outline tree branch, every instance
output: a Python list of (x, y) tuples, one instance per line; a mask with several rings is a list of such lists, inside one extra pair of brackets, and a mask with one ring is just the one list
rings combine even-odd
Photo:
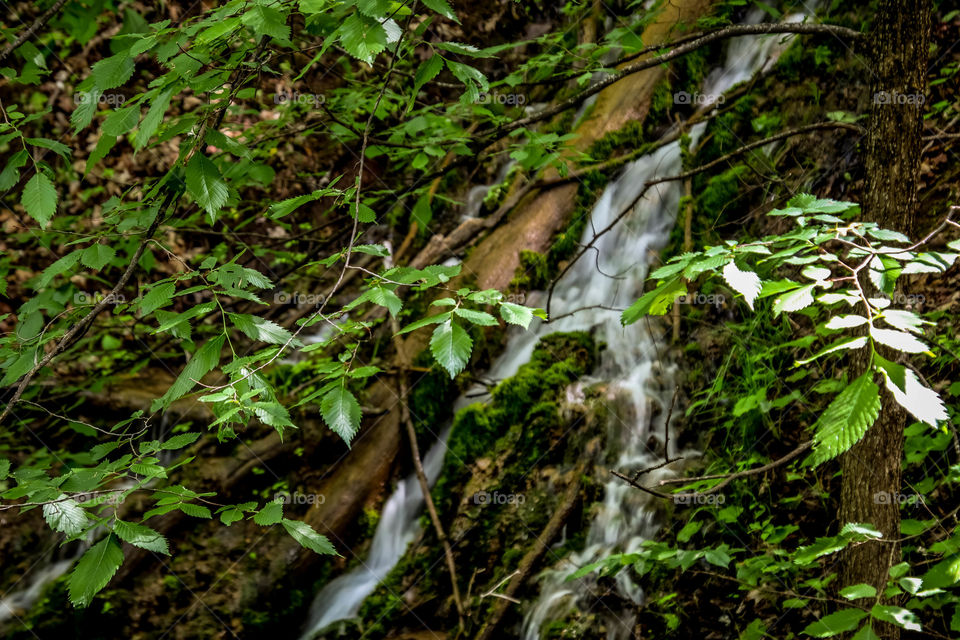
[(67, 0), (58, 0), (49, 9), (40, 16), (12, 42), (7, 45), (0, 53), (0, 63), (4, 60), (17, 48), (30, 38), (64, 6)]

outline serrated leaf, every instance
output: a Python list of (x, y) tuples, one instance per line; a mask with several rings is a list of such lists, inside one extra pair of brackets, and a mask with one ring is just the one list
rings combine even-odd
[(875, 619), (894, 624), (909, 631), (923, 631), (918, 618), (913, 612), (898, 606), (877, 604), (871, 609), (871, 614)]
[(387, 34), (383, 27), (377, 20), (364, 16), (359, 13), (354, 13), (345, 20), (339, 30), (341, 44), (348, 53), (358, 59), (372, 65), (375, 57), (387, 47)]
[(453, 378), (464, 369), (469, 360), (472, 349), (472, 341), (466, 331), (459, 325), (448, 320), (436, 327), (431, 337), (430, 346), (431, 352), (437, 361)]
[(54, 530), (73, 536), (82, 532), (88, 523), (88, 519), (84, 510), (75, 500), (67, 498), (66, 494), (60, 494), (55, 502), (45, 504), (42, 509), (44, 518), (50, 527)]
[(268, 526), (279, 523), (283, 519), (282, 510), (282, 503), (274, 501), (267, 504), (259, 511), (255, 515), (253, 519), (256, 524), (263, 526)]
[(872, 380), (873, 371), (869, 371), (856, 379), (833, 400), (815, 424), (813, 461), (818, 464), (834, 458), (849, 449), (860, 440), (879, 415), (881, 407), (879, 388)]
[(681, 277), (674, 277), (642, 296), (621, 314), (621, 324), (627, 326), (634, 323), (647, 314), (654, 315), (663, 315), (672, 304), (676, 298), (686, 294), (687, 290), (686, 285)]
[(155, 286), (147, 292), (139, 302), (139, 308), (143, 317), (157, 309), (167, 305), (171, 303), (175, 290), (175, 283), (168, 282)]
[(146, 115), (142, 121), (134, 139), (134, 148), (138, 150), (144, 148), (149, 143), (150, 139), (158, 129), (169, 106), (174, 89), (170, 88), (154, 98)]
[(383, 287), (374, 287), (369, 290), (367, 297), (369, 301), (380, 306), (386, 307), (392, 316), (396, 316), (402, 308), (402, 300), (392, 291)]
[(105, 118), (101, 128), (104, 135), (118, 137), (125, 134), (136, 126), (139, 122), (140, 110), (139, 105), (132, 105), (120, 109), (114, 110)]
[(158, 553), (169, 555), (169, 549), (166, 539), (159, 533), (151, 528), (144, 525), (122, 521), (118, 519), (114, 524), (113, 531), (120, 539), (134, 546)]
[(89, 605), (95, 595), (105, 587), (123, 562), (123, 553), (115, 535), (109, 535), (86, 551), (72, 571), (68, 579), (67, 586), (70, 600), (76, 607), (85, 607)]
[(524, 329), (528, 329), (529, 325), (533, 318), (533, 314), (532, 310), (525, 306), (507, 302), (503, 302), (500, 306), (500, 316), (508, 323), (523, 327)]
[(423, 0), (423, 4), (432, 10), (442, 15), (447, 18), (459, 23), (459, 21), (450, 6), (446, 0)]
[(21, 203), (27, 213), (43, 227), (49, 223), (56, 211), (58, 197), (56, 189), (50, 179), (43, 173), (38, 171), (26, 184), (21, 195)]
[(196, 352), (176, 380), (168, 389), (160, 399), (156, 400), (155, 404), (161, 407), (169, 407), (171, 403), (178, 399), (190, 391), (201, 378), (216, 367), (220, 360), (220, 352), (223, 346), (225, 339), (222, 334), (211, 339)]
[(809, 363), (823, 356), (836, 351), (862, 348), (867, 345), (869, 339), (865, 336), (851, 338), (845, 338), (835, 342), (821, 350), (811, 357), (805, 359), (797, 360), (796, 364), (797, 366)]
[(173, 436), (161, 444), (161, 450), (177, 450), (193, 444), (202, 435), (199, 433), (186, 433)]
[[(207, 519), (213, 518), (210, 511), (206, 506), (183, 502), (174, 506), (188, 516)], [(146, 513), (144, 517), (146, 520)]]
[(249, 27), (259, 37), (265, 36), (282, 40), (289, 40), (291, 32), (290, 27), (286, 25), (286, 15), (276, 8), (255, 3), (242, 17), (240, 22)]
[(339, 555), (328, 539), (324, 536), (316, 532), (308, 523), (284, 518), (281, 522), (284, 528), (292, 538), (304, 547), (313, 551), (316, 553), (326, 555)]
[(435, 54), (433, 56), (419, 65), (414, 76), (414, 86), (412, 99), (424, 85), (434, 79), (440, 72), (443, 68), (444, 64), (443, 58), (439, 55)]
[(845, 598), (852, 600), (863, 598), (874, 598), (878, 592), (874, 586), (867, 584), (858, 584), (845, 587), (838, 593)]
[(327, 425), (349, 445), (359, 429), (361, 417), (361, 408), (353, 394), (341, 383), (336, 386), (325, 394), (321, 403), (321, 414)]
[(216, 215), (226, 202), (229, 194), (227, 186), (215, 164), (201, 153), (196, 153), (187, 165), (186, 172), (186, 183), (187, 189), (199, 206), (208, 213), (211, 223), (215, 220)]
[(899, 404), (919, 421), (935, 427), (940, 422), (948, 419), (947, 411), (939, 394), (923, 385), (913, 371), (900, 364), (886, 360), (879, 355), (875, 355), (875, 361), (885, 380), (885, 386), (891, 393), (895, 400)]
[(784, 312), (794, 312), (799, 311), (814, 303), (814, 299), (813, 292), (816, 284), (808, 284), (783, 294), (774, 301), (773, 305), (773, 309), (775, 317)]
[(867, 616), (869, 613), (860, 609), (850, 608), (852, 609), (845, 609), (832, 613), (809, 625), (801, 632), (817, 638), (822, 638), (834, 636), (846, 631), (850, 631), (856, 628), (861, 620)]
[(882, 313), (881, 318), (887, 323), (897, 329), (917, 334), (922, 333), (921, 325), (928, 324), (934, 324), (922, 319), (918, 314), (906, 310), (888, 309)]
[(285, 344), (293, 338), (292, 333), (274, 322), (265, 318), (248, 314), (229, 314), (231, 321), (236, 328), (252, 339), (271, 344)]
[(753, 304), (760, 292), (762, 286), (760, 277), (754, 272), (741, 270), (736, 266), (735, 262), (731, 261), (724, 266), (722, 273), (724, 279), (731, 288), (744, 296), (744, 299), (750, 309), (753, 310)]
[(81, 256), (80, 260), (82, 264), (95, 270), (100, 270), (110, 262), (116, 255), (116, 251), (112, 247), (98, 243), (91, 246), (84, 250)]
[(906, 353), (922, 353), (928, 351), (929, 347), (926, 344), (909, 333), (886, 329), (878, 329), (874, 328), (871, 332), (871, 335), (875, 341)]
[(410, 324), (400, 330), (396, 335), (402, 335), (413, 331), (422, 327), (443, 322), (449, 319), (451, 315), (450, 311), (443, 313), (421, 319)]
[[(121, 86), (129, 80), (135, 71), (135, 62), (128, 52), (123, 52), (101, 60), (92, 66), (91, 71), (97, 89), (103, 91)], [(94, 106), (98, 103), (93, 101)]]
[(465, 319), (473, 324), (481, 326), (497, 326), (498, 322), (491, 314), (481, 311), (462, 308), (455, 308), (454, 314)]
[(833, 317), (825, 324), (825, 328), (835, 330), (851, 328), (864, 325), (869, 322), (867, 318), (857, 315), (842, 315)]

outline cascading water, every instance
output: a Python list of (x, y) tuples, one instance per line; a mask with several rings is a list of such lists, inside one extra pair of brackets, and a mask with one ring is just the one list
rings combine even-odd
[[(608, 398), (617, 402), (620, 417), (610, 436), (610, 450), (619, 452), (615, 468), (634, 469), (649, 465), (653, 461), (647, 445), (651, 436), (659, 440), (663, 429), (649, 429), (656, 409), (663, 416), (673, 387), (670, 381), (672, 370), (657, 358), (654, 341), (642, 329), (622, 329), (618, 313), (598, 307), (621, 308), (631, 304), (643, 289), (649, 258), (666, 243), (681, 198), (680, 183), (664, 183), (649, 190), (615, 231), (600, 237), (590, 258), (579, 261), (555, 288), (551, 311), (555, 318), (582, 308), (578, 313), (513, 334), (504, 353), (487, 373), (495, 381), (512, 376), (529, 358), (539, 337), (561, 331), (593, 331), (607, 346), (594, 377), (608, 381)], [(586, 548), (544, 573), (540, 595), (524, 617), (522, 636), (525, 640), (538, 640), (541, 627), (588, 594), (588, 579), (565, 582), (571, 570), (612, 553), (634, 551), (658, 529), (653, 512), (645, 507), (645, 496), (617, 479), (606, 483), (603, 498), (588, 532)], [(302, 640), (307, 640), (331, 624), (355, 616), (363, 602), (402, 557), (408, 544), (419, 534), (418, 516), (424, 502), (415, 475), (404, 479), (386, 503), (372, 542), (370, 554), (360, 567), (328, 583), (315, 597)], [(605, 227), (636, 198), (646, 181), (681, 171), (681, 149), (676, 141), (627, 165), (620, 176), (608, 186), (594, 208), (583, 241), (591, 241), (594, 231)], [(757, 40), (749, 37), (731, 42), (724, 66), (709, 75), (702, 90), (706, 96), (718, 96), (773, 63), (786, 46), (786, 38), (775, 36)], [(447, 428), (423, 460), (431, 485), (439, 473), (446, 450)], [(610, 612), (610, 638), (627, 636), (633, 622)], [(640, 590), (623, 575), (616, 582), (621, 593), (637, 603), (643, 598)], [(457, 402), (457, 408), (483, 398), (474, 388)], [(690, 134), (695, 142), (703, 132), (703, 124), (693, 127)], [(751, 14), (746, 22), (759, 22), (763, 13)], [(794, 15), (785, 20), (800, 21), (806, 16)], [(604, 464), (599, 477), (608, 476)]]
[[(608, 345), (595, 376), (608, 381), (608, 398), (618, 403), (608, 450), (619, 452), (614, 467), (627, 470), (646, 468), (657, 462), (648, 446), (652, 439), (664, 445), (660, 435), (670, 397), (672, 368), (660, 362), (652, 336), (638, 328), (624, 331), (615, 312), (588, 310), (549, 325), (551, 330), (591, 330)], [(597, 260), (581, 260), (556, 288), (554, 316), (597, 304), (620, 309), (630, 304), (642, 292), (647, 270), (647, 252), (661, 247), (667, 240), (682, 193), (681, 181), (663, 183), (646, 193), (616, 231), (599, 238)], [(658, 527), (652, 510), (646, 508), (649, 496), (612, 477), (605, 483), (603, 503), (597, 505), (584, 548), (544, 573), (540, 595), (525, 614), (521, 636), (525, 640), (539, 640), (542, 627), (580, 603), (589, 607), (597, 602), (589, 593), (594, 582), (590, 576), (568, 582), (571, 571), (615, 553), (631, 553), (655, 534)], [(657, 177), (675, 175), (681, 171), (681, 148), (676, 141), (628, 165), (621, 176), (607, 188), (591, 213), (591, 229), (603, 229), (637, 196), (645, 183)], [(788, 45), (782, 37), (768, 37), (759, 42), (745, 38), (730, 43), (724, 66), (708, 75), (702, 93), (711, 102), (735, 85), (772, 65)], [(599, 614), (607, 619), (608, 639), (629, 638), (635, 620), (605, 607)], [(639, 604), (643, 594), (624, 571), (615, 578), (619, 594)], [(661, 428), (651, 429), (651, 415), (657, 406), (661, 411)], [(706, 125), (699, 124), (690, 131), (693, 146)], [(760, 22), (762, 12), (750, 14), (747, 23)], [(599, 474), (605, 474), (604, 460), (597, 460)], [(786, 21), (801, 21), (804, 15), (792, 15)], [(588, 243), (594, 231), (587, 229), (584, 240)], [(523, 346), (529, 356), (533, 343)], [(669, 474), (666, 468), (650, 475)], [(619, 279), (602, 276), (616, 274)]]

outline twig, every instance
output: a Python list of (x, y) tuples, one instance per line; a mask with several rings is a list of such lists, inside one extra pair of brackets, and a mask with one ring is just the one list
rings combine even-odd
[(771, 143), (787, 138), (819, 130), (837, 128), (863, 132), (861, 127), (849, 123), (837, 122), (822, 122), (785, 131), (770, 137), (748, 144), (703, 165), (676, 175), (652, 179), (646, 182), (636, 197), (605, 227), (594, 235), (592, 239), (575, 255), (551, 282), (548, 289), (546, 311), (549, 316), (552, 299), (556, 285), (581, 257), (594, 246), (598, 239), (610, 231), (625, 217), (629, 214), (650, 188), (663, 183), (687, 179), (709, 170), (738, 156)]
[[(417, 442), (415, 427), (411, 418), (407, 397), (409, 392), (406, 369), (401, 366), (397, 376), (400, 394), (399, 402), (402, 420), (410, 443), (412, 457), (415, 470), (428, 512), (436, 534), (442, 545), (452, 588), (452, 593), (459, 619), (460, 629), (465, 629), (464, 609), (459, 590), (455, 563), (451, 546), (436, 509), (431, 493), (428, 479), (424, 470)], [(392, 330), (395, 336), (399, 331), (399, 322), (391, 315)]]
[(7, 45), (0, 53), (0, 62), (6, 59), (10, 54), (14, 50), (30, 38), (47, 22), (63, 7), (67, 0), (56, 0), (58, 1), (39, 17), (12, 42)]

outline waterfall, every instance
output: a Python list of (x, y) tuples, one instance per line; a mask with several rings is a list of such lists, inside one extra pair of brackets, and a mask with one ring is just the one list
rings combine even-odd
[[(539, 338), (553, 332), (592, 331), (608, 345), (593, 376), (609, 382), (607, 397), (625, 408), (610, 436), (609, 449), (617, 452), (616, 469), (636, 469), (655, 462), (647, 446), (650, 436), (660, 441), (663, 428), (649, 429), (654, 414), (665, 415), (672, 393), (673, 367), (660, 361), (655, 342), (641, 324), (625, 329), (620, 325), (619, 312), (590, 308), (547, 324), (538, 322), (526, 332), (513, 332), (502, 355), (494, 363), (486, 376), (497, 381), (511, 376), (529, 359)], [(595, 305), (623, 309), (641, 295), (650, 260), (666, 243), (680, 203), (682, 183), (668, 182), (650, 189), (613, 231), (599, 238), (595, 250), (575, 264), (554, 290), (551, 312), (554, 317)], [(634, 551), (658, 530), (652, 510), (647, 509), (644, 494), (615, 479), (604, 484), (604, 496), (588, 531), (586, 547), (544, 573), (539, 596), (524, 617), (522, 637), (526, 640), (538, 640), (541, 627), (586, 594), (589, 577), (570, 583), (565, 578), (576, 568), (613, 553)], [(363, 602), (402, 557), (408, 544), (419, 534), (418, 517), (424, 501), (414, 474), (404, 479), (387, 501), (372, 542), (370, 553), (360, 566), (328, 583), (315, 597), (302, 640), (308, 640), (335, 622), (355, 617)], [(644, 183), (656, 177), (673, 175), (681, 172), (681, 149), (675, 141), (627, 165), (616, 180), (610, 183), (594, 207), (582, 241), (588, 243), (596, 231), (607, 226), (637, 197)], [(724, 65), (705, 78), (703, 94), (717, 96), (772, 64), (788, 44), (789, 37), (739, 38), (729, 44)], [(449, 426), (426, 455), (425, 464), (431, 484), (437, 479), (446, 449)], [(641, 602), (643, 594), (624, 574), (616, 578), (619, 591), (635, 602)], [(613, 616), (609, 622), (611, 639), (628, 636), (633, 621)], [(488, 397), (479, 385), (457, 400), (457, 408)], [(689, 132), (695, 144), (706, 126), (700, 123)], [(764, 14), (760, 10), (749, 15), (747, 22), (759, 22)], [(471, 203), (478, 201), (480, 190), (471, 193)], [(804, 15), (793, 15), (786, 21), (802, 21)]]
[[(620, 406), (607, 449), (618, 453), (614, 468), (628, 470), (648, 467), (658, 462), (660, 453), (648, 449), (651, 438), (662, 446), (663, 425), (672, 393), (673, 367), (660, 361), (655, 340), (641, 323), (625, 329), (619, 325), (619, 313), (590, 309), (550, 325), (550, 330), (591, 330), (608, 345), (595, 376), (608, 381), (607, 398)], [(599, 251), (597, 259), (581, 259), (556, 289), (554, 316), (594, 304), (623, 309), (641, 295), (649, 256), (666, 243), (682, 196), (683, 183), (675, 181), (661, 184), (648, 192), (616, 230), (601, 237), (596, 246)], [(613, 554), (634, 552), (659, 529), (652, 510), (647, 507), (649, 497), (606, 473), (602, 460), (598, 460), (598, 477), (605, 478), (604, 499), (596, 506), (584, 548), (543, 573), (539, 597), (526, 612), (520, 637), (524, 640), (539, 640), (543, 625), (560, 617), (581, 601), (590, 606), (596, 599), (589, 593), (595, 579), (590, 575), (574, 581), (566, 580), (575, 569)], [(608, 186), (591, 213), (591, 221), (582, 242), (589, 242), (595, 230), (605, 228), (636, 196), (648, 180), (681, 172), (681, 148), (676, 141), (628, 165), (620, 176)], [(730, 41), (724, 65), (709, 74), (701, 91), (710, 104), (735, 85), (770, 67), (788, 45), (789, 37), (774, 36), (761, 39), (743, 38)], [(629, 638), (636, 620), (608, 609), (600, 614), (606, 618), (609, 640)], [(622, 572), (615, 577), (618, 593), (639, 605), (644, 594), (626, 572)], [(702, 134), (704, 123), (691, 128), (692, 147)], [(759, 10), (749, 15), (747, 23), (758, 23), (764, 15)], [(660, 409), (660, 425), (651, 425), (654, 409)], [(792, 15), (786, 21), (801, 21), (805, 15)], [(527, 358), (534, 344), (523, 345)], [(651, 475), (662, 476), (670, 471), (663, 469)]]

